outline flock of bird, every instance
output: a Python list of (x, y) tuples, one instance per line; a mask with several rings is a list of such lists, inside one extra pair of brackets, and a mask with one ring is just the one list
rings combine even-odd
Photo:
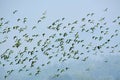
[[(0, 66), (5, 67), (9, 66), (10, 68), (7, 72), (6, 70), (6, 74), (4, 77), (6, 80), (14, 71), (18, 71), (18, 73), (23, 72), (21, 71), (27, 72), (29, 76), (33, 75), (37, 76), (38, 74), (39, 76), (42, 71), (43, 67), (50, 65), (55, 59), (55, 62), (59, 63), (63, 63), (69, 60), (80, 60), (84, 62), (89, 58), (89, 54), (98, 55), (96, 54), (105, 53), (120, 53), (119, 46), (120, 48), (120, 42), (118, 41), (113, 44), (114, 39), (118, 39), (120, 36), (120, 16), (116, 17), (115, 19), (110, 22), (107, 23), (106, 17), (102, 17), (98, 19), (94, 19), (95, 13), (88, 13), (87, 15), (80, 20), (76, 20), (72, 22), (65, 23), (63, 22), (67, 19), (65, 18), (57, 19), (48, 26), (46, 28), (48, 32), (44, 32), (42, 33), (38, 30), (41, 29), (41, 26), (37, 26), (35, 25), (31, 27), (27, 27), (26, 24), (28, 22), (28, 18), (26, 18), (26, 17), (22, 19), (20, 18), (16, 19), (16, 23), (22, 22), (23, 26), (18, 25), (10, 26), (9, 27), (10, 21), (5, 21), (7, 20), (3, 17), (0, 18), (0, 38), (1, 36), (0, 43), (0, 47), (4, 47), (3, 51), (0, 48)], [(65, 68), (58, 68), (55, 73), (54, 77), (58, 77), (64, 72), (70, 69), (69, 65), (64, 67)], [(46, 18), (46, 12), (44, 12), (40, 18), (41, 19), (37, 20), (36, 24), (41, 24)], [(18, 10), (13, 11), (13, 15), (17, 15)], [(104, 11), (105, 14), (108, 10), (108, 8), (107, 7)], [(32, 72), (31, 69), (36, 69)], [(14, 69), (15, 66), (19, 68)], [(109, 61), (105, 61), (106, 63)], [(88, 68), (87, 71), (89, 70)]]

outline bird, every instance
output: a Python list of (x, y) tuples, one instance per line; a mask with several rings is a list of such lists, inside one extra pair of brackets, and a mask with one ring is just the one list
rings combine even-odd
[(45, 66), (45, 64), (42, 64), (42, 66)]
[(99, 20), (100, 21), (104, 21), (105, 19), (105, 17), (104, 17)]
[(95, 15), (93, 14), (95, 13), (91, 13), (91, 16)]
[(106, 12), (108, 11), (108, 8), (107, 8), (103, 11)]
[(70, 68), (68, 67), (64, 68), (67, 70)]
[(47, 17), (43, 16), (41, 18), (42, 20), (46, 18)]
[(60, 76), (60, 74), (56, 74), (52, 77), (55, 78)]
[(48, 61), (47, 64), (50, 64), (52, 62)]
[(1, 21), (5, 19), (3, 18), (2, 16), (0, 19)]
[(8, 21), (3, 24), (8, 24), (10, 22)]
[(90, 69), (91, 68), (87, 68), (86, 71), (89, 71)]
[(18, 18), (17, 21), (18, 22), (22, 19)]
[(72, 23), (73, 24), (77, 24), (78, 20), (77, 20)]
[(36, 28), (36, 26), (34, 26), (33, 25), (32, 30)]
[(5, 80), (8, 76), (6, 75), (4, 76)]
[(86, 61), (88, 59), (88, 55), (87, 57), (86, 57), (81, 61)]
[(65, 19), (63, 16), (62, 21)]
[(89, 13), (86, 15), (89, 16), (91, 14)]
[(45, 33), (43, 33), (42, 35), (44, 38), (45, 34)]
[(63, 73), (64, 71), (64, 69), (61, 69), (60, 73)]
[(81, 21), (85, 21), (85, 17), (84, 19), (83, 17)]
[(46, 15), (47, 11), (44, 11), (42, 14), (42, 15)]
[(37, 23), (40, 23), (41, 21), (42, 20), (38, 20)]
[(14, 13), (12, 14), (14, 14), (19, 11), (17, 10), (16, 10), (12, 12)]
[(27, 18), (26, 17), (23, 19), (23, 23), (26, 23), (27, 22)]

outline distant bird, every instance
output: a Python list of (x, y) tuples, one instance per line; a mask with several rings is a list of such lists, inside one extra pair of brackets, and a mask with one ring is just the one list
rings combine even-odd
[(104, 12), (108, 11), (108, 9), (107, 7), (104, 11), (106, 11)]
[(42, 64), (42, 66), (45, 66), (45, 64)]
[(0, 23), (0, 27), (3, 26), (3, 23)]
[(64, 19), (66, 18), (62, 18), (62, 22)]
[(18, 23), (20, 20), (20, 18), (18, 18), (17, 21)]
[(109, 61), (106, 60), (103, 62), (107, 63)]
[(104, 17), (99, 20), (100, 21), (104, 21), (105, 19), (105, 17)]
[(91, 14), (89, 13), (86, 15), (89, 16)]
[(70, 68), (67, 67), (64, 69), (68, 70)]
[(46, 15), (47, 11), (43, 12), (42, 16), (43, 15)]
[(17, 10), (16, 10), (12, 12), (14, 13), (12, 14), (14, 14), (19, 11)]
[(0, 18), (1, 22), (4, 18), (2, 18), (4, 17)]
[(120, 25), (120, 21), (118, 24)]
[(68, 23), (68, 26), (72, 25), (70, 24), (72, 23)]
[(116, 19), (112, 22), (115, 23), (117, 20)]
[(3, 24), (8, 24), (10, 22), (8, 21)]
[(43, 33), (42, 35), (44, 38), (45, 34), (45, 33)]
[(87, 68), (86, 71), (89, 71), (90, 69), (91, 68)]
[(5, 80), (8, 76), (6, 75), (4, 76)]
[(37, 23), (40, 23), (42, 21), (40, 20), (39, 19)]
[(118, 16), (117, 19), (120, 19), (120, 16)]
[(33, 73), (29, 73), (29, 76), (33, 75), (31, 74)]
[(26, 23), (27, 22), (27, 18), (26, 17), (23, 19), (23, 23)]
[(55, 78), (60, 76), (60, 74), (56, 74), (52, 77)]
[(81, 61), (86, 61), (88, 59), (88, 55), (87, 57), (86, 57)]
[(85, 21), (85, 17), (84, 19), (83, 17), (81, 21)]
[(42, 16), (41, 18), (42, 20), (46, 18), (46, 16)]
[(77, 20), (72, 23), (73, 24), (77, 24), (78, 21)]
[(63, 69), (59, 72), (62, 73), (64, 72), (64, 69)]
[(33, 25), (32, 30), (36, 28), (36, 26), (34, 26)]
[(50, 64), (52, 62), (48, 61), (47, 64)]
[(95, 15), (93, 14), (95, 13), (91, 13), (91, 16)]

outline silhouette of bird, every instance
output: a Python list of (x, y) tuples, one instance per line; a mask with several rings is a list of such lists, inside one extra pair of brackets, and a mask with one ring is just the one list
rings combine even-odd
[(16, 10), (12, 12), (14, 13), (12, 14), (14, 14), (19, 11), (17, 10)]
[(106, 11), (104, 12), (108, 11), (108, 9), (107, 7), (104, 11)]

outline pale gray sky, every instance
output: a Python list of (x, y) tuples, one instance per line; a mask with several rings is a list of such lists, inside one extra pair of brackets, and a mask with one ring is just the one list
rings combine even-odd
[[(80, 19), (84, 17), (89, 13), (95, 13), (95, 15), (93, 19), (97, 20), (101, 18), (102, 17), (106, 17), (106, 20), (111, 29), (111, 34), (113, 33), (112, 30), (114, 30), (119, 25), (113, 25), (112, 22), (117, 16), (120, 16), (120, 8), (119, 3), (120, 5), (120, 0), (0, 0), (0, 17), (3, 17), (7, 20), (5, 21), (9, 20), (10, 22), (8, 26), (18, 25), (19, 24), (22, 26), (24, 26), (20, 23), (17, 23), (15, 20), (18, 18), (22, 18), (26, 17), (28, 18), (28, 22), (25, 24), (30, 27), (36, 25), (40, 27), (39, 30), (31, 32), (27, 31), (26, 32), (30, 34), (33, 34), (40, 31), (48, 34), (52, 34), (51, 33), (50, 31), (47, 31), (46, 27), (48, 26), (54, 21), (61, 18), (65, 17), (66, 20), (65, 20), (64, 24), (76, 20), (82, 20)], [(87, 54), (91, 57), (85, 62), (81, 62), (81, 60), (75, 61), (71, 60), (65, 63), (58, 64), (55, 60), (53, 60), (53, 64), (49, 65), (49, 66), (42, 69), (43, 70), (39, 76), (30, 76), (32, 77), (27, 76), (27, 73), (25, 72), (18, 73), (17, 71), (12, 74), (11, 75), (8, 79), (9, 80), (120, 80), (120, 76), (119, 78), (120, 72), (120, 53), (111, 54), (105, 49), (102, 50), (106, 53), (102, 54), (95, 55)], [(70, 70), (68, 71), (63, 74), (58, 78), (53, 79), (51, 76), (54, 74), (55, 70), (55, 68), (62, 67), (64, 66), (70, 66)], [(10, 38), (8, 44), (6, 44), (0, 45), (0, 49), (1, 53), (8, 48), (10, 48), (10, 46), (12, 43), (12, 38)], [(4, 77), (5, 71), (9, 69), (9, 66), (5, 67), (2, 67), (0, 64), (0, 80), (4, 80), (3, 75)], [(37, 21), (41, 16), (44, 11), (48, 12), (47, 13), (46, 15), (47, 17), (43, 22), (41, 25), (37, 24)], [(116, 39), (115, 37), (109, 45), (113, 45), (119, 43), (120, 38), (118, 36)], [(90, 41), (89, 36), (84, 34), (80, 36), (85, 38), (85, 39)], [(13, 33), (10, 33), (8, 36), (10, 37), (16, 34), (17, 35), (19, 35), (19, 33), (15, 33), (17, 32)], [(15, 14), (16, 15), (12, 14), (14, 10), (18, 10), (19, 11)], [(108, 8), (108, 12), (104, 13), (104, 9), (107, 8)], [(22, 66), (14, 66), (14, 69), (17, 69)], [(0, 33), (0, 37), (1, 39), (6, 35), (1, 35)], [(90, 68), (90, 71), (86, 71), (87, 68)], [(120, 49), (120, 46), (115, 49), (115, 50)], [(107, 60), (108, 62), (106, 63), (103, 61)], [(94, 42), (94, 43), (99, 44), (101, 43)], [(107, 39), (110, 36), (106, 36)], [(77, 22), (80, 24), (81, 24), (81, 22)], [(43, 56), (41, 59), (44, 58)]]

